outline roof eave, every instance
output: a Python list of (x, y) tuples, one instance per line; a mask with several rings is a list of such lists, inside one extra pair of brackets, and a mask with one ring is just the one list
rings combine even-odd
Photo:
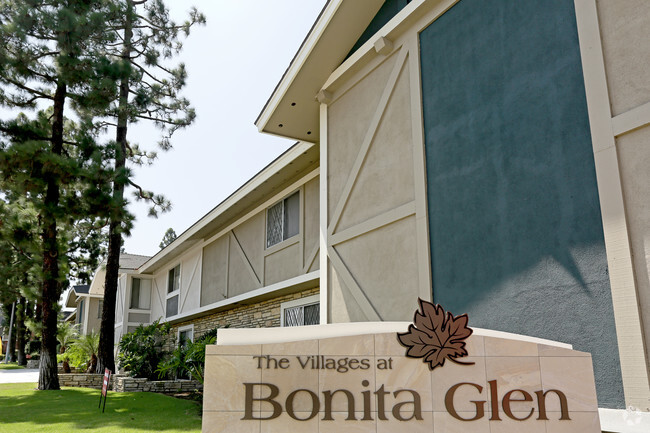
[[(293, 170), (296, 161), (304, 159), (301, 163), (308, 169), (310, 165), (314, 168), (318, 166), (317, 157), (317, 145), (309, 142), (298, 142), (279, 157), (268, 165), (236, 191), (210, 211), (163, 249), (146, 262), (138, 269), (138, 273), (151, 273), (156, 271), (159, 267), (181, 255), (194, 245), (202, 241), (203, 237), (201, 234), (209, 225), (232, 209), (236, 205), (252, 205), (257, 199), (250, 197), (253, 193), (267, 187), (267, 183), (287, 170), (291, 165)], [(311, 164), (307, 160), (311, 154), (315, 154), (315, 161)]]
[(382, 5), (385, 0), (358, 0), (352, 1), (332, 0), (328, 2), (259, 116), (255, 123), (259, 131), (300, 140), (316, 140), (319, 135), (319, 119), (320, 105), (316, 98), (319, 91), (331, 73), (342, 63), (349, 52)]

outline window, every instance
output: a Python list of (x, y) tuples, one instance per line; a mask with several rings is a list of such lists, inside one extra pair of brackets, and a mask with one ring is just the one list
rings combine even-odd
[(151, 291), (152, 280), (136, 278), (132, 279), (131, 295), (129, 307), (131, 309), (150, 309)]
[[(178, 347), (183, 347), (189, 342), (193, 342), (193, 331), (194, 325), (186, 325), (188, 326), (179, 327), (177, 335)], [(185, 372), (177, 374), (176, 379), (191, 379), (189, 372), (185, 371)]]
[(77, 323), (80, 324), (83, 322), (84, 306), (84, 300), (82, 299), (79, 304), (78, 310), (77, 313)]
[(180, 285), (180, 265), (178, 265), (169, 271), (168, 278), (167, 290), (166, 311), (166, 317), (174, 316), (178, 314), (179, 295)]
[(315, 295), (309, 297), (288, 302), (282, 303), (281, 306), (281, 326), (286, 327), (293, 326), (316, 325), (320, 323), (320, 316), (319, 295)]
[(168, 280), (168, 288), (167, 293), (171, 293), (180, 289), (180, 265), (178, 265), (169, 271)]
[(277, 244), (298, 234), (300, 226), (300, 196), (298, 191), (267, 209), (267, 248)]
[(189, 326), (180, 327), (178, 330), (178, 345), (179, 347), (184, 345), (185, 343), (189, 341), (193, 341), (193, 330), (194, 326), (192, 325), (187, 325)]
[(101, 318), (102, 317), (103, 307), (103, 300), (99, 300), (98, 305), (98, 309), (97, 318)]

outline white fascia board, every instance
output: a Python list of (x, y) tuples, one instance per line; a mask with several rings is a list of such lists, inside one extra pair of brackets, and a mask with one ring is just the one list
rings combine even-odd
[[(402, 333), (407, 331), (412, 322), (354, 322), (352, 323), (345, 323), (273, 328), (227, 328), (219, 329), (217, 337), (217, 345), (241, 345), (285, 343), (289, 342), (348, 336), (398, 332)], [(529, 342), (569, 349), (573, 349), (570, 344), (516, 334), (479, 328), (472, 328), (474, 335)]]
[(249, 194), (273, 176), (277, 174), (287, 167), (291, 161), (314, 146), (314, 143), (304, 141), (300, 141), (247, 182), (233, 194), (218, 205), (211, 211), (199, 220), (165, 248), (155, 255), (141, 266), (136, 273), (140, 274), (152, 272), (158, 262), (162, 259), (170, 256), (174, 257), (176, 247), (188, 241), (197, 232), (232, 206), (242, 200)]
[(77, 303), (81, 298), (94, 298), (103, 299), (105, 295), (101, 294), (94, 294), (88, 293), (86, 294), (78, 294), (76, 300)]
[(313, 272), (296, 277), (271, 285), (264, 287), (211, 304), (174, 316), (166, 318), (161, 318), (161, 322), (177, 322), (208, 314), (213, 311), (222, 310), (228, 307), (233, 307), (243, 303), (248, 304), (253, 303), (256, 298), (267, 297), (275, 292), (279, 292), (297, 286), (312, 282), (318, 284), (320, 277), (320, 269)]
[(270, 118), (291, 85), (300, 70), (308, 58), (330, 22), (343, 2), (343, 0), (333, 0), (328, 3), (291, 63), (274, 92), (255, 123), (259, 132), (263, 132)]

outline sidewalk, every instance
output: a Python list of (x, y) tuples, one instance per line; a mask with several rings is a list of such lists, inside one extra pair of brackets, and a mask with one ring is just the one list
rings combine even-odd
[(38, 382), (38, 369), (20, 369), (18, 370), (0, 370), (0, 384), (13, 383), (34, 383)]

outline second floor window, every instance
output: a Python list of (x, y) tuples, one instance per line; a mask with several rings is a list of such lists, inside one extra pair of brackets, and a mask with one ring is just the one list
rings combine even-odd
[(266, 236), (267, 240), (266, 244), (267, 248), (277, 244), (298, 234), (300, 226), (300, 196), (298, 191), (267, 209), (267, 231)]
[(180, 289), (180, 265), (178, 265), (169, 271), (168, 280), (168, 288), (167, 293), (171, 293)]
[(166, 302), (166, 317), (174, 316), (178, 314), (179, 294), (177, 293), (180, 289), (180, 265), (178, 265), (169, 271), (168, 278), (168, 287), (167, 292), (168, 294)]
[(131, 295), (129, 307), (131, 309), (150, 309), (151, 287), (151, 280), (137, 278), (133, 278), (132, 281)]

